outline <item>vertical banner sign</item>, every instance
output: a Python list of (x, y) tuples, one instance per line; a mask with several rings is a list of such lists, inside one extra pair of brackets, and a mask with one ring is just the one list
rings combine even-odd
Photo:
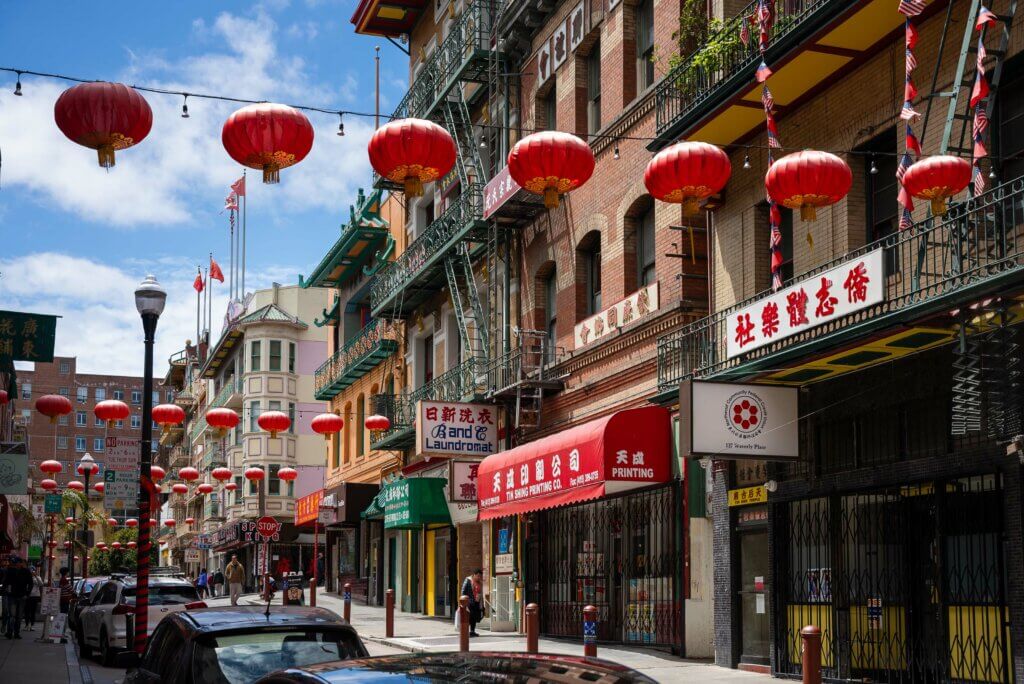
[(46, 494), (44, 501), (44, 512), (47, 514), (59, 514), (62, 510), (62, 496), (59, 494)]
[(9, 311), (0, 311), (0, 359), (6, 359), (36, 362), (53, 362), (53, 357), (56, 321), (57, 316)]

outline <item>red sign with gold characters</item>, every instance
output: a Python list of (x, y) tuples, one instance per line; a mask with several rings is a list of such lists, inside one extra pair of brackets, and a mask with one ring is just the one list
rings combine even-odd
[(295, 526), (302, 526), (314, 522), (318, 519), (320, 505), (324, 495), (324, 490), (320, 489), (297, 500), (295, 510)]

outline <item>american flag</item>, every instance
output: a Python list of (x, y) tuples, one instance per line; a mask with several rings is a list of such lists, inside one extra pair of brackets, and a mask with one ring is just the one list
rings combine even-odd
[(744, 22), (741, 27), (740, 32), (740, 39), (744, 46), (748, 46), (750, 39), (750, 33), (748, 23)]
[(906, 51), (906, 73), (908, 76), (916, 69), (918, 65), (915, 54), (909, 47)]
[(920, 113), (916, 112), (913, 107), (912, 102), (908, 101), (905, 101), (901, 110), (900, 119), (906, 121), (910, 121), (916, 118), (920, 117)]
[(986, 186), (986, 180), (985, 175), (979, 165), (975, 165), (973, 172), (973, 195), (976, 197), (984, 193)]
[(770, 248), (772, 283), (773, 292), (778, 290), (783, 286), (781, 269), (782, 263), (782, 255), (781, 251), (782, 237), (780, 226), (780, 222), (775, 219), (779, 216), (777, 205), (770, 203)]
[(236, 194), (232, 192), (225, 198), (225, 202), (223, 211), (238, 211), (238, 203)]
[(899, 224), (899, 230), (905, 230), (910, 228), (913, 224), (911, 212), (909, 209), (904, 208), (901, 214)]
[(925, 0), (900, 0), (898, 8), (899, 13), (909, 17), (912, 16), (916, 16), (922, 13), (926, 6)]
[(756, 79), (758, 83), (764, 83), (772, 74), (772, 70), (768, 67), (766, 63), (762, 61), (758, 68), (756, 72)]
[(775, 0), (759, 0), (757, 12), (757, 18), (759, 30), (759, 48), (762, 54), (767, 50), (769, 39), (769, 34), (773, 21), (772, 3)]
[(774, 107), (774, 101), (773, 96), (767, 85), (764, 85), (762, 91), (762, 103), (766, 113), (771, 113)]
[(979, 35), (977, 52), (976, 75), (970, 102), (970, 107), (976, 107), (979, 101), (983, 100), (989, 93), (989, 86), (983, 62), (987, 55), (982, 38)]
[(975, 25), (975, 29), (980, 31), (987, 25), (989, 25), (997, 23), (998, 19), (994, 13), (982, 5), (979, 10)]

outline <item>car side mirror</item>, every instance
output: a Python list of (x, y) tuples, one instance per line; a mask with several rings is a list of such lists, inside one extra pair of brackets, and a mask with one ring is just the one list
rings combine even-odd
[(123, 651), (116, 654), (114, 660), (116, 666), (121, 668), (130, 669), (139, 667), (141, 663), (141, 657), (136, 651)]

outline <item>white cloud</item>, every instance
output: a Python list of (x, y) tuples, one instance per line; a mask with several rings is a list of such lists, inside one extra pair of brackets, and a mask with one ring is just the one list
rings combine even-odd
[(287, 35), (291, 38), (299, 40), (304, 40), (311, 41), (315, 39), (319, 32), (318, 25), (312, 21), (292, 23), (287, 30)]

